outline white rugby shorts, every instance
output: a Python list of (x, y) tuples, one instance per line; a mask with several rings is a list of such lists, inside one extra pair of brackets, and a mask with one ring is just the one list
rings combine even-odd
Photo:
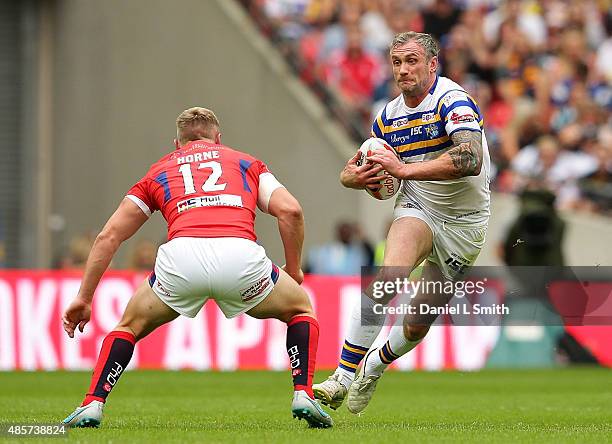
[(406, 217), (414, 217), (426, 222), (433, 234), (433, 246), (432, 251), (427, 260), (437, 264), (443, 276), (450, 280), (462, 280), (468, 268), (474, 264), (484, 244), (487, 230), (486, 226), (475, 227), (447, 222), (434, 217), (409, 197), (405, 195), (399, 195), (396, 201), (393, 216), (394, 220)]
[(273, 289), (279, 275), (279, 270), (266, 255), (264, 248), (251, 240), (240, 238), (202, 238), (180, 237), (171, 240), (159, 247), (154, 271), (149, 278), (149, 284), (158, 297), (167, 305), (180, 314), (189, 317), (195, 317), (208, 299), (213, 299), (227, 318), (231, 318), (247, 311), (261, 302)]

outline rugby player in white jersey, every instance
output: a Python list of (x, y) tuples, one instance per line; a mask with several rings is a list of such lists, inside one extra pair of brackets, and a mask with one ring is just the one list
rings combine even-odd
[[(393, 280), (403, 278), (424, 261), (423, 280), (459, 281), (468, 267), (472, 266), (483, 246), (490, 212), (489, 172), (490, 162), (480, 109), (462, 87), (448, 78), (438, 76), (438, 45), (430, 34), (406, 32), (395, 35), (390, 48), (390, 57), (394, 78), (402, 93), (380, 111), (373, 124), (372, 136), (384, 139), (396, 150), (401, 160), (388, 150), (378, 151), (368, 158), (374, 163), (358, 165), (358, 154), (348, 161), (340, 176), (341, 182), (345, 187), (356, 189), (375, 186), (375, 176), (382, 168), (403, 181), (394, 209), (394, 220), (388, 233), (383, 266), (377, 279)], [(379, 379), (390, 363), (419, 345), (437, 316), (405, 316), (401, 325), (393, 326), (385, 344), (378, 349), (369, 350), (383, 327), (385, 314), (373, 309), (374, 305), (389, 300), (376, 300), (368, 289), (361, 303), (355, 303), (337, 370), (326, 381), (313, 386), (315, 396), (333, 408), (338, 408), (348, 395), (347, 408), (353, 413), (360, 413), (369, 403)], [(450, 296), (420, 292), (415, 299), (439, 306), (446, 304)], [(361, 369), (356, 379), (355, 374), (362, 359)]]

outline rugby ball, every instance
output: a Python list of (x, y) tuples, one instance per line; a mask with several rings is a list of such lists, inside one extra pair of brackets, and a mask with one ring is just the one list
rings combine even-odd
[[(379, 200), (386, 200), (394, 196), (398, 192), (402, 181), (388, 174), (384, 169), (376, 175), (381, 177), (381, 186), (378, 190), (374, 191), (366, 187), (367, 193)], [(369, 138), (360, 146), (359, 151), (361, 155), (357, 161), (358, 166), (371, 162), (366, 159), (374, 150), (383, 150), (385, 149), (390, 151), (399, 157), (396, 152), (385, 140), (377, 138)]]

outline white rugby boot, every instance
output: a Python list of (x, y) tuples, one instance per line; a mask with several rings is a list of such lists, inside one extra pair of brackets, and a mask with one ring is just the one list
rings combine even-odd
[(324, 411), (315, 399), (310, 398), (304, 390), (294, 391), (294, 395), (291, 409), (294, 418), (305, 419), (308, 423), (310, 427), (319, 428), (329, 428), (333, 426), (333, 421), (330, 415)]
[(80, 406), (76, 408), (74, 412), (64, 419), (61, 423), (71, 428), (76, 427), (99, 427), (102, 421), (103, 413), (104, 403), (99, 401), (94, 400), (85, 406)]
[(374, 393), (377, 384), (382, 374), (366, 374), (366, 366), (368, 358), (372, 352), (378, 352), (378, 349), (373, 349), (368, 352), (364, 358), (358, 375), (351, 385), (348, 391), (347, 407), (350, 412), (356, 414), (361, 413), (368, 405)]
[(335, 410), (340, 407), (347, 395), (348, 389), (340, 382), (341, 376), (339, 373), (335, 373), (330, 376), (326, 380), (319, 384), (312, 384), (313, 392), (316, 398), (320, 400), (322, 404), (327, 405), (332, 409)]

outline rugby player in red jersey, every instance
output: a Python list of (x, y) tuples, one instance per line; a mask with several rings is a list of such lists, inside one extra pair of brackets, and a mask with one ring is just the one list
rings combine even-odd
[[(81, 405), (63, 423), (75, 427), (100, 426), (104, 402), (129, 362), (136, 342), (157, 328), (181, 315), (194, 318), (207, 300), (213, 298), (228, 319), (244, 312), (256, 318), (275, 318), (287, 323), (287, 351), (291, 361), (294, 390), (292, 409), (293, 417), (304, 418), (313, 427), (332, 427), (332, 419), (319, 405), (311, 392), (318, 340), (318, 324), (307, 294), (299, 285), (302, 281), (301, 259), (304, 230), (302, 209), (298, 202), (275, 178), (263, 162), (247, 154), (222, 145), (219, 121), (212, 111), (197, 107), (183, 111), (178, 117), (176, 149), (154, 164), (143, 178), (132, 187), (97, 237), (88, 258), (79, 292), (63, 315), (64, 330), (72, 338), (77, 328), (82, 332), (91, 315), (91, 305), (96, 287), (119, 246), (141, 227), (155, 210), (159, 210), (168, 224), (168, 241), (158, 249), (154, 272), (138, 288), (130, 300), (118, 325), (104, 339), (89, 389)], [(280, 270), (266, 255), (264, 248), (257, 244), (254, 229), (256, 208), (277, 218), (280, 235), (284, 246), (286, 265)]]

